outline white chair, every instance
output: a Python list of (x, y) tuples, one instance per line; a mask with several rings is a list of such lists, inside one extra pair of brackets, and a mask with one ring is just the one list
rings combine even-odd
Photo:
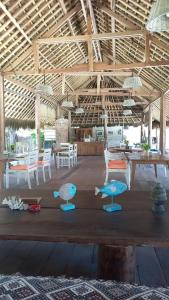
[(71, 165), (73, 168), (74, 162), (74, 155), (73, 146), (72, 144), (68, 144), (63, 146), (61, 144), (61, 147), (64, 147), (63, 151), (57, 153), (57, 168), (65, 166), (68, 166), (70, 169)]
[(124, 153), (112, 153), (110, 152), (106, 149), (104, 152), (105, 161), (106, 167), (106, 173), (105, 184), (109, 183), (108, 182), (109, 173), (116, 173), (114, 172), (123, 173), (125, 176), (129, 191), (130, 189), (130, 176), (131, 178), (130, 169), (130, 165), (125, 156)]
[(49, 177), (51, 180), (51, 165), (50, 167), (51, 159), (51, 149), (44, 149), (44, 151), (43, 160), (41, 161), (38, 160), (37, 164), (38, 170), (41, 169), (42, 169), (43, 174), (43, 178), (44, 182), (46, 182), (45, 171), (45, 167), (48, 168)]
[(73, 150), (74, 160), (74, 164), (77, 165), (77, 144), (73, 144)]
[(6, 188), (9, 188), (9, 175), (16, 175), (17, 180), (17, 184), (19, 184), (19, 177), (25, 175), (27, 180), (29, 189), (31, 189), (31, 183), (30, 176), (31, 174), (35, 175), (36, 179), (36, 184), (39, 185), (38, 174), (37, 168), (38, 152), (36, 151), (32, 151), (34, 152), (30, 152), (24, 159), (24, 163), (23, 165), (23, 160), (22, 158), (22, 163), (19, 163), (16, 165), (9, 166), (7, 163), (5, 175), (6, 177)]

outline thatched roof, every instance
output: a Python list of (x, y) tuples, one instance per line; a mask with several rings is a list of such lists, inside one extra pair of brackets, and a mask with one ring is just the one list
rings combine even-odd
[[(54, 95), (49, 97), (42, 97), (42, 102), (56, 109), (58, 103), (62, 102), (68, 92), (70, 98), (79, 106), (85, 108), (85, 114), (75, 115), (72, 110), (72, 125), (100, 125), (104, 121), (100, 119), (100, 115), (104, 109), (108, 110), (108, 123), (115, 124), (123, 123), (132, 124), (138, 124), (142, 121), (143, 111), (150, 102), (154, 103), (153, 115), (159, 121), (160, 93), (168, 93), (169, 85), (169, 32), (156, 33), (151, 35), (146, 31), (145, 27), (153, 1), (149, 0), (107, 0), (103, 1), (95, 0), (37, 0), (33, 1), (29, 0), (10, 1), (2, 0), (0, 7), (0, 69), (5, 79), (5, 110), (6, 118), (26, 120), (34, 120), (35, 89), (38, 84), (43, 82), (43, 76), (45, 72), (46, 82), (53, 87)], [(134, 93), (133, 97), (138, 104), (133, 110), (132, 116), (124, 117), (123, 112), (122, 101), (129, 96), (130, 91), (121, 89), (124, 79), (131, 74), (137, 74), (142, 78), (143, 87)], [(96, 35), (103, 33), (112, 33), (112, 39), (105, 37), (93, 41), (93, 62), (93, 71), (99, 73), (88, 73), (88, 58), (90, 70), (92, 69), (91, 57), (87, 57), (89, 49), (87, 43), (75, 38), (74, 42), (48, 39), (69, 36), (75, 37), (85, 35), (89, 29), (86, 24), (89, 17), (92, 24), (92, 33)], [(102, 104), (101, 89), (106, 89), (105, 101), (107, 101), (106, 107)], [(87, 95), (84, 89), (89, 90)], [(79, 74), (79, 69), (84, 71)], [(169, 118), (169, 106), (167, 116)], [(115, 95), (115, 91), (120, 93)], [(114, 92), (113, 96), (109, 94)], [(47, 39), (42, 41), (39, 39)]]

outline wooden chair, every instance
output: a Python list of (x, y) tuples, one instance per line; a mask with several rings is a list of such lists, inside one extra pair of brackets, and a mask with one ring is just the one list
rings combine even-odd
[(57, 153), (57, 168), (65, 166), (68, 166), (69, 168), (74, 166), (74, 158), (73, 145), (71, 144), (64, 145), (64, 146), (61, 143), (61, 147), (65, 147), (64, 148), (64, 151), (60, 152)]
[(38, 160), (37, 164), (38, 170), (41, 169), (42, 169), (43, 175), (43, 179), (45, 183), (46, 181), (45, 172), (45, 168), (48, 168), (49, 177), (51, 180), (51, 165), (50, 167), (51, 159), (51, 149), (45, 149), (44, 151), (43, 160), (41, 161)]
[(116, 173), (114, 172), (123, 173), (125, 176), (129, 191), (130, 189), (130, 176), (131, 178), (130, 169), (130, 165), (125, 156), (124, 153), (113, 153), (109, 152), (106, 148), (106, 150), (104, 150), (104, 154), (106, 167), (106, 173), (105, 184), (109, 183), (108, 182), (109, 173)]
[(37, 168), (38, 152), (36, 151), (31, 151), (24, 159), (24, 165), (23, 162), (23, 158), (21, 164), (20, 162), (16, 165), (9, 166), (7, 163), (5, 175), (6, 175), (6, 188), (9, 188), (9, 175), (16, 175), (17, 180), (17, 184), (19, 184), (19, 177), (25, 175), (27, 180), (29, 189), (31, 189), (31, 184), (30, 175), (33, 174), (33, 177), (35, 173), (36, 180), (36, 184), (39, 185), (38, 174)]

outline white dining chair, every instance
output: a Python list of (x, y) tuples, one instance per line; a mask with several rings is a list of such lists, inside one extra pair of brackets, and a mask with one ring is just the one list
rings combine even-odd
[(77, 165), (77, 144), (73, 144), (73, 149), (74, 161), (74, 165)]
[[(18, 160), (18, 163), (19, 164), (10, 166), (9, 164), (6, 165), (5, 178), (6, 184), (6, 188), (9, 188), (9, 181), (10, 175), (16, 175), (17, 180), (17, 184), (19, 184), (19, 180), (21, 176), (24, 176), (26, 179), (27, 180), (29, 189), (31, 189), (31, 173), (34, 177), (34, 174), (36, 179), (36, 184), (39, 185), (38, 174), (37, 168), (38, 152), (36, 151), (31, 151), (23, 160), (22, 158), (21, 164)], [(24, 164), (23, 162), (24, 159)]]
[(63, 167), (64, 166), (68, 166), (69, 168), (74, 166), (74, 157), (73, 146), (72, 144), (68, 144), (63, 146), (62, 145), (61, 143), (61, 147), (65, 147), (61, 149), (63, 149), (63, 151), (57, 153), (57, 168)]
[(49, 177), (51, 180), (51, 149), (44, 149), (43, 160), (41, 161), (38, 160), (37, 164), (38, 170), (39, 171), (41, 169), (43, 173), (43, 178), (44, 182), (46, 182), (45, 169), (46, 167), (48, 170)]
[(106, 150), (104, 150), (104, 155), (106, 167), (106, 171), (105, 186), (108, 182), (109, 173), (123, 173), (125, 176), (129, 191), (130, 189), (131, 174), (130, 171), (130, 163), (127, 161), (125, 156), (124, 153), (113, 153), (109, 152), (106, 148)]

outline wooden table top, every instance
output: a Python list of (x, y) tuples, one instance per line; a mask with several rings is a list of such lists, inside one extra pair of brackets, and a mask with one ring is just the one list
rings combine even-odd
[(127, 148), (114, 147), (110, 147), (108, 150), (111, 152), (124, 152), (128, 153), (139, 152), (143, 152), (143, 149), (139, 148), (131, 148), (125, 149)]
[(169, 156), (165, 155), (151, 154), (148, 156), (146, 156), (138, 154), (135, 155), (131, 154), (127, 154), (127, 158), (131, 161), (133, 161), (139, 163), (156, 163), (160, 164), (161, 163), (165, 163), (169, 162)]
[(129, 245), (144, 245), (142, 244), (161, 246), (169, 246), (169, 210), (168, 203), (166, 203), (166, 212), (162, 215), (157, 215), (151, 212), (152, 205), (151, 194), (148, 192), (137, 192), (133, 191), (127, 192), (116, 198), (116, 202), (123, 206), (123, 211), (112, 213), (108, 213), (102, 210), (102, 205), (110, 202), (110, 198), (100, 199), (102, 198), (94, 196), (94, 191), (77, 193), (76, 199), (72, 201), (76, 205), (76, 209), (68, 212), (64, 212), (59, 209), (59, 204), (64, 202), (63, 201), (51, 199), (45, 199), (41, 201), (42, 207), (40, 213), (34, 214), (28, 212), (12, 211), (8, 207), (0, 206), (0, 239), (12, 239), (63, 242), (88, 243), (128, 246)]

